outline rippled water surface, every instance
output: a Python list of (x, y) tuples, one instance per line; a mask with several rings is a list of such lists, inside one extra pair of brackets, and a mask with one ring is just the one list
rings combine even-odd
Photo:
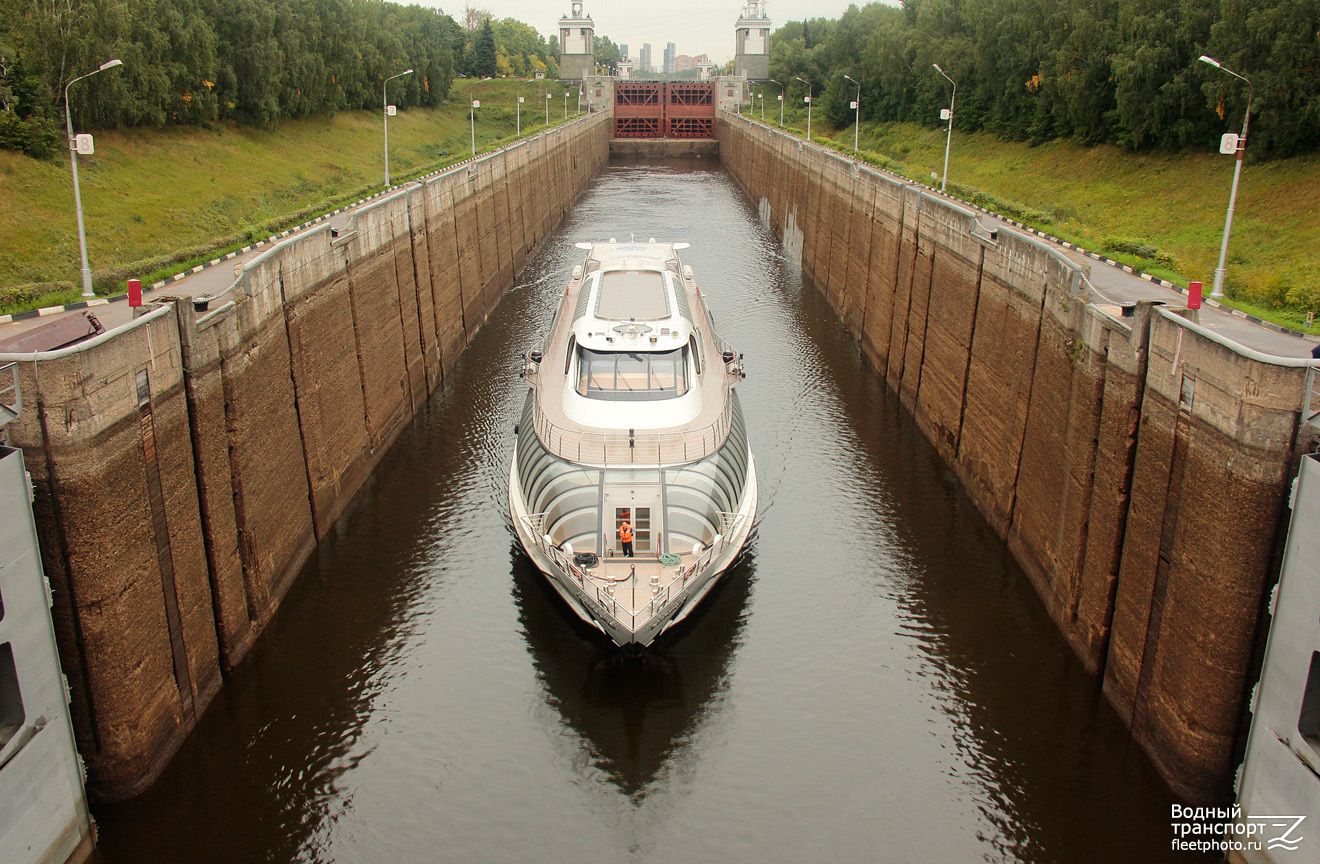
[[(1064, 862), (1189, 860), (1170, 853), (1169, 798), (1048, 620), (1027, 581), (813, 290), (809, 289), (729, 179), (706, 162), (612, 163), (539, 253), (291, 592), (279, 614), (155, 788), (132, 803), (97, 809), (105, 862), (722, 861)], [(746, 554), (697, 614), (640, 659), (627, 659), (576, 620), (516, 547), (506, 515), (507, 472), (521, 392), (517, 358), (547, 324), (567, 273), (582, 254), (573, 241), (633, 236), (692, 242), (686, 252), (725, 336), (746, 354), (749, 373), (741, 392), (761, 482), (760, 523)]]

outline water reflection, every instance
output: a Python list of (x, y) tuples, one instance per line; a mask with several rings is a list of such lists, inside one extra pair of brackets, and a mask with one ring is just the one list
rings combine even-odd
[(573, 614), (516, 544), (513, 554), (514, 596), (527, 646), (545, 692), (546, 702), (581, 739), (582, 752), (574, 755), (602, 773), (635, 805), (641, 805), (650, 786), (673, 764), (691, 765), (698, 755), (690, 751), (700, 729), (724, 696), (730, 662), (740, 643), (743, 618), (755, 571), (754, 536), (746, 551), (695, 611), (640, 656), (626, 656), (612, 642)]

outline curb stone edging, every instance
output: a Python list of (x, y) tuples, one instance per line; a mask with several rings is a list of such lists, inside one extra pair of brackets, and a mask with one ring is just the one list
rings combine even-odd
[[(395, 184), (375, 194), (363, 198), (284, 231), (225, 255), (171, 276), (143, 288), (144, 294), (177, 282), (192, 275), (266, 245), (278, 241), (346, 211), (355, 209), (372, 200), (395, 192), (400, 189), (468, 164), (536, 137), (532, 135), (527, 138), (520, 138), (512, 145), (502, 145), (495, 150), (475, 155), (411, 179), (403, 183)], [(127, 300), (127, 293), (104, 297), (98, 297), (60, 306), (47, 307), (15, 313), (0, 315), (0, 325)], [(567, 124), (559, 124), (547, 128), (537, 135), (553, 134)]]
[[(393, 185), (374, 195), (363, 198), (262, 240), (163, 279), (143, 288), (143, 293), (157, 290), (253, 250), (278, 241), (349, 210), (355, 209), (371, 200), (395, 192), (400, 188), (457, 166), (448, 166), (410, 180), (405, 183)], [(53, 306), (20, 312), (0, 315), (0, 324), (4, 324), (63, 313), (127, 300), (128, 294), (122, 293), (106, 297), (98, 297), (59, 306)]]
[[(335, 210), (252, 244), (163, 279), (143, 288), (143, 293), (154, 291), (258, 248), (277, 241), (359, 205), (369, 199), (362, 199), (357, 202)], [(59, 306), (44, 307), (0, 316), (0, 324), (8, 323), (53, 315), (127, 300), (128, 294), (123, 293), (106, 297), (98, 297)]]
[[(865, 164), (869, 168), (898, 178), (905, 182), (914, 184), (955, 201), (959, 204), (995, 217), (1010, 225), (1085, 256), (1108, 264), (1150, 283), (1187, 295), (1187, 289), (1176, 284), (1136, 269), (1113, 259), (1089, 251), (1072, 243), (985, 208), (939, 190), (920, 181), (898, 175), (880, 166), (868, 163), (830, 147), (826, 149), (859, 165)], [(1260, 318), (1204, 296), (1204, 304), (1221, 310), (1233, 316), (1281, 333), (1301, 338), (1308, 341), (1320, 342), (1320, 336), (1286, 327)], [(791, 134), (780, 128), (780, 133)], [(791, 136), (798, 138), (799, 142), (805, 140), (798, 136)], [(807, 139), (806, 143), (815, 143)]]
[[(1070, 242), (994, 212), (986, 208), (955, 198), (960, 203), (971, 208), (995, 217), (1013, 226), (1092, 259), (1097, 260), (1120, 269), (1138, 278), (1187, 296), (1188, 290), (1179, 285), (1144, 272), (1105, 256), (1089, 251)], [(1233, 316), (1281, 333), (1302, 338), (1309, 341), (1320, 341), (1318, 336), (1271, 322), (1221, 303), (1206, 296), (1202, 298), (1204, 304), (1221, 310)]]
[[(475, 155), (387, 188), (262, 240), (144, 287), (143, 293), (154, 291), (253, 250), (282, 239), (349, 210), (355, 209), (368, 202), (443, 173), (474, 163), (486, 157), (519, 145), (538, 136), (553, 134), (580, 118), (554, 125), (534, 135), (519, 138), (510, 144), (503, 143), (493, 150)], [(0, 315), (0, 325), (128, 300), (126, 293), (105, 297), (98, 297), (69, 304)]]

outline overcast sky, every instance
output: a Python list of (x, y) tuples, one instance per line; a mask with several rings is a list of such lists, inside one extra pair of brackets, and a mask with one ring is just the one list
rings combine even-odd
[[(583, 0), (583, 11), (593, 19), (597, 33), (629, 47), (632, 58), (637, 59), (642, 43), (652, 44), (652, 63), (660, 66), (666, 42), (674, 41), (678, 54), (694, 55), (705, 53), (716, 63), (732, 59), (734, 51), (734, 26), (744, 5), (743, 0), (652, 0), (645, 2), (614, 0)], [(559, 18), (571, 12), (571, 0), (468, 0), (472, 6), (488, 10), (497, 18), (515, 18), (532, 26), (545, 36), (557, 35)], [(787, 21), (813, 17), (839, 18), (849, 5), (848, 0), (768, 0), (766, 10), (775, 29)], [(442, 9), (461, 22), (465, 1), (456, 0), (397, 0), (405, 4), (413, 2)]]

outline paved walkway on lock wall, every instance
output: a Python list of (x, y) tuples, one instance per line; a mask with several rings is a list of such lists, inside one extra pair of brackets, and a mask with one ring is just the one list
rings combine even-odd
[[(1099, 297), (1119, 305), (1144, 300), (1159, 300), (1170, 306), (1185, 306), (1189, 298), (1179, 289), (1149, 281), (1105, 260), (1098, 260), (1089, 253), (1027, 228), (1019, 223), (982, 211), (981, 223), (1033, 234), (1038, 238), (1058, 247), (1063, 254), (1082, 267)], [(1290, 332), (1283, 332), (1267, 322), (1257, 323), (1240, 312), (1207, 299), (1195, 320), (1201, 325), (1241, 345), (1263, 353), (1282, 357), (1309, 358), (1312, 350), (1320, 341), (1320, 337), (1300, 336)], [(954, 198), (950, 199), (964, 207), (973, 206)], [(1205, 287), (1207, 295), (1210, 287), (1208, 282)]]
[[(1184, 306), (1188, 298), (1178, 290), (1148, 281), (1091, 255), (1005, 218), (983, 211), (982, 224), (1026, 232), (1059, 246), (1062, 252), (1081, 266), (1101, 298), (1120, 304), (1144, 300), (1160, 300), (1171, 306)], [(1267, 323), (1260, 324), (1208, 302), (1199, 312), (1198, 323), (1248, 348), (1275, 356), (1302, 358), (1310, 357), (1320, 338), (1299, 336), (1278, 330)], [(235, 280), (235, 270), (248, 260), (264, 252), (271, 244), (267, 242), (246, 252), (143, 294), (145, 302), (164, 296), (196, 297), (205, 294), (214, 296), (228, 287)], [(126, 301), (112, 302), (100, 298), (88, 307), (106, 329), (110, 330), (132, 320), (132, 311)], [(67, 310), (0, 324), (0, 342), (45, 324), (61, 316), (82, 314), (82, 309)], [(333, 228), (342, 230), (348, 225), (353, 209), (376, 200), (378, 194), (332, 216), (328, 219)], [(284, 236), (294, 236), (312, 227), (305, 224)], [(974, 206), (954, 198), (950, 198), (962, 207)], [(391, 193), (402, 187), (394, 187), (379, 194)]]
[[(353, 210), (365, 204), (374, 202), (380, 195), (360, 202), (351, 208), (304, 225), (276, 237), (274, 241), (269, 240), (227, 259), (220, 259), (197, 272), (187, 274), (181, 279), (149, 289), (144, 286), (143, 301), (149, 305), (161, 297), (180, 296), (194, 298), (204, 295), (215, 296), (232, 285), (243, 264), (268, 250), (277, 242), (298, 235), (328, 222), (334, 230), (343, 231), (349, 224)], [(107, 331), (133, 320), (132, 309), (122, 295), (113, 301), (103, 297), (90, 301), (86, 307), (77, 308), (63, 307), (62, 311), (0, 324), (0, 342), (49, 323), (57, 318), (91, 312)], [(219, 299), (215, 306), (219, 306), (229, 297)], [(388, 192), (392, 193), (402, 187), (392, 187)]]

